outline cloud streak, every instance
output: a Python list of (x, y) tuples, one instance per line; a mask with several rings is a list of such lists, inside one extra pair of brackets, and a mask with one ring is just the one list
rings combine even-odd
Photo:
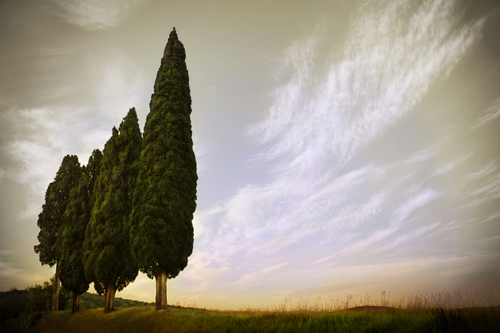
[(497, 98), (492, 104), (485, 112), (486, 114), (476, 121), (472, 127), (472, 130), (478, 129), (478, 128), (483, 126), (500, 117), (500, 98)]
[[(39, 92), (26, 92), (36, 97), (37, 107), (20, 107), (11, 103), (2, 106), (0, 116), (2, 132), (0, 148), (5, 157), (2, 167), (1, 177), (6, 177), (28, 189), (28, 208), (21, 214), (21, 218), (32, 218), (38, 215), (47, 185), (52, 180), (65, 154), (78, 155), (81, 164), (85, 164), (94, 149), (102, 149), (105, 142), (110, 136), (112, 127), (117, 126), (130, 107), (136, 106), (143, 95), (144, 74), (118, 50), (111, 54), (105, 51), (97, 53), (80, 53), (80, 67), (74, 72), (88, 77), (82, 81), (60, 82), (54, 85), (49, 84), (42, 89), (43, 96), (38, 97)], [(57, 49), (52, 52), (47, 48), (46, 55), (39, 60), (40, 78), (45, 72), (49, 78), (55, 68), (54, 64), (68, 54), (61, 49)], [(82, 91), (76, 99), (74, 92), (89, 90), (93, 93), (86, 97)], [(73, 49), (68, 55), (74, 55)]]
[(132, 10), (144, 4), (144, 1), (132, 0), (109, 0), (105, 1), (93, 0), (50, 0), (54, 5), (54, 14), (64, 19), (70, 23), (88, 30), (103, 30), (118, 26)]
[[(339, 165), (345, 165), (357, 151), (379, 137), (418, 104), (437, 78), (444, 79), (459, 61), (480, 41), (480, 32), (484, 21), (474, 22), (459, 30), (454, 29), (458, 20), (454, 8), (454, 1), (427, 1), (416, 7), (403, 1), (388, 2), (383, 8), (374, 8), (369, 1), (362, 6), (348, 38), (349, 42), (340, 61), (332, 61), (329, 70), (323, 75), (313, 67), (314, 49), (320, 37), (316, 36), (297, 43), (287, 50), (282, 66), (290, 68), (292, 79), (275, 91), (275, 100), (269, 111), (269, 116), (265, 121), (251, 129), (250, 133), (264, 144), (270, 144), (265, 158), (274, 158), (287, 154), (292, 155), (290, 164), (288, 159), (284, 168), (301, 174), (314, 170), (319, 160), (332, 160)], [(409, 22), (400, 18), (410, 15)]]
[[(367, 1), (361, 6), (347, 37), (345, 53), (322, 55), (317, 45), (329, 42), (318, 32), (306, 39), (297, 41), (284, 53), (278, 72), (284, 80), (275, 90), (266, 119), (250, 128), (248, 134), (265, 149), (253, 162), (265, 161), (274, 165), (275, 181), (266, 185), (250, 185), (241, 189), (230, 199), (222, 204), (207, 217), (203, 236), (199, 240), (213, 261), (254, 263), (257, 257), (262, 258), (257, 267), (282, 267), (276, 258), (287, 253), (307, 252), (309, 262), (328, 262), (342, 255), (352, 255), (384, 243), (379, 250), (388, 251), (418, 237), (439, 226), (438, 222), (416, 227), (406, 223), (415, 213), (441, 197), (439, 192), (429, 187), (416, 188), (405, 202), (393, 192), (413, 176), (409, 168), (435, 156), (441, 150), (437, 145), (417, 154), (404, 157), (401, 162), (382, 165), (347, 166), (362, 149), (374, 144), (417, 107), (433, 85), (446, 79), (454, 68), (479, 43), (483, 21), (479, 20), (460, 26), (455, 1), (427, 1), (417, 4), (404, 1), (393, 1), (375, 5)], [(247, 284), (258, 283), (258, 274), (244, 274), (236, 279)], [(299, 250), (305, 240), (315, 236), (318, 250), (313, 247)], [(327, 61), (327, 72), (319, 64)], [(394, 202), (400, 202), (399, 208), (392, 209)]]

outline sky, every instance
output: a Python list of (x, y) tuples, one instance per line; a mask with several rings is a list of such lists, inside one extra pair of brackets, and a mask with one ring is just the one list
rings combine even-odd
[[(191, 89), (193, 138), (198, 167), (198, 200), (193, 222), (195, 230), (194, 249), (186, 269), (168, 283), (168, 302), (173, 304), (222, 309), (265, 307), (308, 299), (370, 295), (375, 301), (384, 291), (396, 298), (425, 293), (480, 291), (500, 304), (500, 34), (500, 2), (492, 0), (271, 1), (39, 0), (1, 0), (0, 9), (0, 291), (25, 288), (50, 279), (55, 269), (41, 265), (33, 250), (39, 230), (37, 223), (46, 190), (66, 154), (76, 154), (83, 166), (95, 148), (101, 149), (132, 106), (136, 108), (143, 129), (157, 71), (170, 30), (174, 27), (186, 50)], [(136, 280), (116, 296), (154, 302), (156, 283), (140, 273)]]

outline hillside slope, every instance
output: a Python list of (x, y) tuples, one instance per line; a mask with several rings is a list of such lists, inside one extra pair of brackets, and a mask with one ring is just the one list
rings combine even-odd
[(451, 332), (494, 332), (500, 325), (499, 309), (481, 310), (432, 310), (384, 312), (345, 312), (322, 313), (230, 312), (210, 311), (198, 309), (172, 308), (168, 311), (154, 311), (152, 307), (137, 307), (118, 310), (106, 315), (103, 310), (89, 310), (74, 314), (68, 311), (47, 314), (30, 332), (40, 333), (53, 332), (73, 333), (96, 332), (119, 332), (123, 333), (134, 332), (253, 332)]

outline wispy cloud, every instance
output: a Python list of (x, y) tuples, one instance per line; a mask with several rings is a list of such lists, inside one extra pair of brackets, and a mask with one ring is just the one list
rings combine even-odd
[(382, 252), (394, 249), (397, 246), (406, 244), (410, 241), (425, 234), (427, 232), (439, 226), (440, 224), (438, 221), (429, 225), (424, 226), (414, 229), (407, 233), (405, 233), (393, 240), (385, 243), (377, 248), (375, 252)]
[(483, 126), (500, 117), (500, 98), (497, 98), (492, 104), (485, 112), (486, 114), (484, 115), (476, 121), (472, 127), (473, 130)]
[[(415, 227), (403, 225), (413, 214), (442, 196), (439, 191), (421, 184), (406, 193), (401, 188), (410, 182), (416, 165), (436, 157), (442, 148), (439, 144), (416, 153), (406, 152), (398, 164), (379, 165), (372, 163), (363, 164), (357, 155), (364, 148), (373, 145), (420, 103), (433, 84), (446, 78), (461, 59), (470, 52), (481, 38), (482, 20), (460, 26), (455, 1), (442, 1), (417, 3), (402, 1), (382, 2), (375, 5), (371, 2), (364, 2), (352, 23), (343, 54), (321, 55), (319, 44), (328, 42), (319, 30), (310, 37), (296, 42), (284, 53), (278, 71), (282, 79), (273, 93), (273, 100), (263, 121), (249, 128), (249, 135), (263, 147), (263, 153), (257, 157), (274, 164), (275, 182), (241, 188), (233, 197), (218, 206), (206, 220), (202, 237), (198, 241), (211, 255), (204, 267), (217, 267), (216, 261), (249, 263), (260, 255), (264, 266), (281, 267), (274, 259), (288, 249), (293, 253), (308, 252), (310, 261), (318, 263), (332, 260), (340, 255), (351, 255), (378, 245), (390, 249), (423, 235), (440, 225), (437, 221)], [(232, 271), (239, 281), (254, 281), (254, 274)], [(316, 238), (314, 246), (304, 240)], [(329, 250), (317, 254), (316, 247)], [(347, 167), (357, 157), (356, 164)]]
[(32, 271), (25, 269), (20, 269), (9, 263), (4, 262), (0, 261), (0, 290), (8, 290), (13, 287), (23, 288), (29, 285), (33, 285), (34, 281), (40, 283), (46, 279), (46, 277), (32, 272)]
[(438, 168), (432, 175), (433, 176), (440, 176), (447, 173), (461, 165), (470, 158), (473, 154), (469, 151), (468, 153), (445, 165)]
[(465, 192), (468, 199), (466, 204), (462, 208), (463, 210), (472, 209), (479, 206), (493, 201), (500, 198), (500, 173), (497, 172), (491, 175), (487, 175), (492, 171), (485, 169), (473, 174), (473, 177), (480, 178), (475, 180), (467, 183), (468, 190)]
[[(4, 142), (2, 148), (7, 154), (6, 155), (20, 163), (21, 167), (7, 170), (7, 176), (21, 183), (31, 186), (34, 192), (44, 192), (44, 188), (40, 188), (40, 178), (45, 178), (48, 171), (54, 176), (57, 169), (57, 165), (52, 165), (48, 166), (47, 163), (52, 161), (47, 156), (52, 156), (70, 148), (73, 140), (61, 140), (60, 130), (68, 129), (72, 134), (78, 125), (74, 122), (68, 121), (68, 125), (72, 124), (74, 128), (66, 128), (59, 126), (65, 122), (52, 111), (45, 109), (19, 109), (12, 107), (4, 112), (1, 116), (3, 125), (9, 125), (7, 130), (12, 130), (27, 134), (20, 136), (12, 136), (10, 141)], [(32, 167), (37, 164), (37, 168)], [(70, 136), (64, 139), (70, 139)]]
[[(95, 123), (86, 121), (86, 116), (91, 114), (88, 109), (57, 110), (44, 108), (34, 109), (19, 109), (12, 107), (0, 115), (2, 126), (6, 131), (23, 133), (23, 136), (12, 135), (8, 141), (2, 142), (1, 149), (7, 158), (3, 162), (6, 177), (15, 182), (23, 185), (27, 190), (27, 207), (17, 218), (33, 218), (38, 215), (48, 183), (52, 181), (64, 155), (69, 154), (76, 154), (80, 156), (80, 162), (85, 164), (86, 160), (81, 156), (89, 156), (93, 150), (87, 146), (93, 144), (102, 145), (99, 141), (105, 138), (100, 136), (99, 128), (95, 128)], [(79, 136), (82, 132), (91, 134)]]
[(394, 212), (395, 218), (395, 224), (397, 224), (409, 217), (412, 212), (419, 208), (436, 199), (440, 195), (434, 190), (430, 189), (426, 189), (421, 191), (417, 194), (412, 197)]
[(5, 277), (3, 278), (8, 277), (19, 276), (22, 272), (22, 270), (14, 268), (10, 265), (2, 262), (0, 262), (0, 276)]
[(359, 205), (351, 205), (343, 206), (339, 211), (329, 223), (329, 226), (338, 230), (355, 228), (367, 221), (372, 217), (380, 213), (384, 204), (386, 195), (383, 191), (374, 195), (367, 203)]
[(93, 0), (50, 0), (55, 5), (53, 13), (67, 20), (70, 23), (81, 27), (90, 30), (107, 29), (119, 25), (124, 18), (134, 9), (144, 3), (144, 1), (132, 0), (109, 0), (105, 1)]
[[(70, 82), (71, 89), (61, 88), (62, 83), (48, 84), (44, 91), (49, 95), (37, 100), (39, 106), (35, 108), (21, 108), (15, 105), (4, 105), (0, 115), (2, 134), (0, 148), (7, 158), (2, 163), (2, 177), (8, 177), (28, 189), (29, 203), (21, 218), (28, 217), (32, 218), (38, 214), (43, 200), (43, 195), (49, 182), (52, 181), (64, 155), (79, 155), (80, 163), (85, 164), (92, 151), (97, 148), (102, 149), (104, 144), (111, 134), (112, 127), (118, 125), (130, 107), (136, 106), (143, 92), (143, 73), (122, 54), (118, 52), (111, 55), (105, 53), (86, 58), (80, 70), (87, 76), (84, 81)], [(49, 74), (54, 62), (61, 56), (56, 51), (55, 58), (48, 57), (39, 65)], [(73, 95), (63, 96), (69, 91), (91, 91), (91, 97), (72, 100)]]
[(258, 271), (246, 274), (240, 277), (234, 284), (241, 286), (247, 287), (253, 285), (261, 284), (264, 279), (269, 279), (273, 272), (277, 271), (287, 265), (286, 263), (280, 263), (263, 268)]
[[(443, 79), (480, 39), (480, 31), (483, 21), (477, 21), (461, 29), (455, 29), (458, 19), (454, 9), (454, 1), (428, 1), (418, 6), (401, 1), (387, 3), (381, 8), (375, 8), (369, 1), (361, 7), (359, 19), (354, 21), (345, 51), (340, 61), (332, 61), (329, 70), (324, 74), (313, 66), (315, 46), (320, 36), (314, 36), (302, 42), (300, 47), (295, 45), (288, 50), (284, 58), (283, 66), (288, 66), (292, 77), (288, 82), (276, 90), (274, 102), (269, 111), (269, 116), (265, 121), (251, 129), (251, 133), (261, 142), (270, 145), (266, 157), (272, 158), (289, 153), (293, 157), (282, 167), (301, 174), (322, 168), (318, 161), (330, 161), (329, 165), (345, 165), (357, 151), (382, 135), (389, 127), (393, 126), (419, 102), (437, 78)], [(400, 18), (410, 15), (409, 22)]]

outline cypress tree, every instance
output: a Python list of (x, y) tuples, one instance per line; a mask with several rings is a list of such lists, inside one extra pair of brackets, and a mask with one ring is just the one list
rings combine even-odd
[(112, 136), (105, 145), (101, 162), (100, 171), (94, 190), (96, 199), (86, 231), (84, 246), (85, 253), (84, 258), (85, 274), (88, 280), (94, 282), (94, 287), (99, 294), (106, 293), (105, 312), (114, 310), (114, 299), (116, 291), (121, 291), (130, 283), (134, 281), (138, 273), (138, 267), (130, 248), (130, 224), (129, 217), (131, 209), (133, 189), (136, 179), (142, 139), (136, 112), (132, 107), (120, 125), (119, 130), (113, 127)]
[(174, 278), (186, 267), (193, 248), (193, 238), (194, 234), (192, 220), (196, 205), (196, 188), (197, 180), (196, 163), (193, 147), (191, 124), (191, 102), (188, 73), (185, 61), (186, 56), (183, 44), (179, 41), (175, 28), (170, 34), (156, 79), (150, 103), (150, 109), (145, 126), (139, 173), (134, 193), (131, 236), (132, 249), (138, 261), (140, 270), (156, 280), (156, 310), (167, 310), (166, 284), (167, 279)]
[(88, 290), (90, 284), (85, 277), (83, 262), (83, 245), (86, 227), (90, 219), (92, 209), (95, 199), (93, 192), (96, 177), (99, 175), (99, 170), (102, 154), (100, 150), (96, 149), (90, 157), (86, 167), (82, 167), (83, 173), (80, 179), (77, 186), (70, 191), (69, 202), (66, 210), (64, 222), (59, 231), (59, 236), (57, 243), (60, 250), (60, 279), (63, 287), (67, 290), (73, 292), (73, 302), (72, 311), (76, 313), (79, 309), (79, 296)]
[(64, 220), (64, 216), (68, 204), (71, 189), (77, 186), (79, 180), (82, 174), (82, 169), (76, 155), (68, 155), (64, 157), (60, 167), (56, 174), (54, 181), (49, 184), (45, 196), (45, 203), (43, 206), (37, 222), (40, 229), (38, 239), (40, 243), (34, 246), (34, 250), (39, 255), (39, 259), (42, 265), (56, 266), (54, 289), (52, 303), (52, 311), (58, 311), (58, 305), (60, 282), (59, 278), (60, 274), (60, 268), (58, 263), (60, 258), (60, 253), (57, 241), (59, 234), (59, 230), (63, 224)]

